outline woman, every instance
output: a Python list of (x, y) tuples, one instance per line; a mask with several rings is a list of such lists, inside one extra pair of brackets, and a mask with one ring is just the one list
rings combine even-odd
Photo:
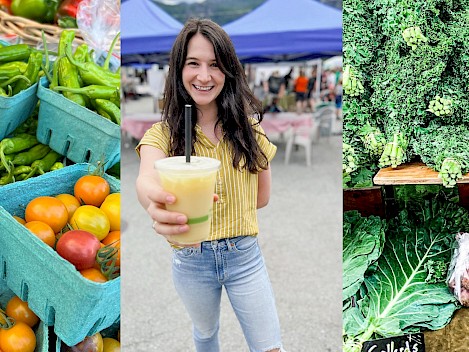
[(188, 21), (178, 36), (171, 51), (170, 68), (165, 88), (165, 103), (163, 111), (163, 121), (154, 125), (145, 135), (137, 147), (141, 160), (137, 186), (138, 199), (154, 221), (154, 229), (169, 240), (171, 235), (184, 233), (188, 230), (187, 217), (183, 214), (167, 211), (165, 206), (175, 201), (175, 196), (162, 190), (153, 166), (155, 161), (169, 156), (184, 155), (184, 106), (189, 103), (194, 107), (192, 125), (192, 155), (216, 158), (221, 161), (216, 199), (213, 212), (210, 240), (195, 246), (185, 247), (173, 242), (173, 279), (175, 287), (192, 320), (194, 342), (198, 352), (220, 351), (218, 337), (221, 293), (224, 286), (243, 331), (250, 350), (254, 352), (282, 351), (279, 322), (271, 285), (257, 241), (258, 227), (256, 210), (267, 205), (270, 196), (271, 174), (269, 163), (275, 155), (276, 147), (268, 141), (259, 123), (262, 118), (262, 106), (249, 89), (243, 70), (230, 39), (220, 26), (209, 20), (192, 19)]

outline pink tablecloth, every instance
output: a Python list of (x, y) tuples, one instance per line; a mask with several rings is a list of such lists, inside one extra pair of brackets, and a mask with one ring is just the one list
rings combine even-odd
[(266, 113), (261, 123), (263, 129), (267, 136), (274, 134), (285, 133), (291, 126), (294, 130), (305, 126), (311, 128), (313, 121), (311, 114), (299, 114), (292, 112), (282, 112), (280, 113)]
[(121, 126), (122, 130), (135, 139), (140, 140), (143, 136), (146, 131), (155, 123), (161, 121), (161, 113), (140, 113), (136, 114), (132, 114), (124, 115)]

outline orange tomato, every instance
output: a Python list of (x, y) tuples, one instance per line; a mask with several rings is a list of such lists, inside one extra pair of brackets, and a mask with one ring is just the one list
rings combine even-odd
[(110, 231), (120, 230), (120, 193), (114, 193), (107, 196), (103, 203), (101, 204), (100, 209), (104, 211), (108, 218), (110, 222)]
[(26, 222), (25, 220), (18, 216), (15, 215), (12, 217), (20, 223), (24, 225)]
[(93, 205), (99, 207), (103, 203), (105, 199), (110, 193), (110, 187), (108, 182), (102, 177), (94, 175), (85, 175), (80, 178), (74, 185), (74, 196), (79, 200), (80, 204)]
[(41, 221), (35, 220), (28, 222), (24, 225), (27, 228), (35, 235), (45, 243), (51, 247), (54, 247), (56, 240), (55, 234), (52, 228), (47, 224)]
[(9, 329), (0, 329), (0, 349), (4, 352), (34, 352), (36, 345), (36, 337), (32, 329), (28, 325), (21, 321), (17, 321), (14, 326)]
[(120, 267), (120, 231), (111, 231), (101, 242), (105, 245), (110, 245), (113, 247), (117, 248), (118, 250), (116, 254), (116, 265)]
[(120, 342), (115, 339), (107, 337), (105, 338), (103, 338), (103, 352), (120, 352)]
[(5, 311), (8, 317), (14, 318), (16, 322), (20, 321), (26, 324), (31, 327), (35, 326), (39, 320), (38, 316), (29, 308), (28, 303), (21, 300), (18, 296), (13, 296), (8, 302)]
[(56, 196), (55, 197), (63, 202), (66, 207), (68, 211), (68, 220), (70, 220), (73, 214), (77, 208), (81, 205), (77, 199), (73, 195), (64, 193), (65, 194), (60, 194)]
[(81, 275), (91, 281), (102, 283), (107, 282), (107, 278), (104, 276), (100, 270), (93, 267), (94, 268), (90, 268), (86, 269), (80, 271)]
[(95, 206), (89, 205), (82, 205), (75, 211), (70, 221), (70, 225), (71, 225), (73, 229), (77, 229), (87, 231), (91, 233), (97, 237), (99, 241), (100, 241), (108, 235), (110, 227), (110, 223), (105, 213), (99, 208)]
[(46, 223), (53, 229), (54, 233), (58, 233), (67, 223), (68, 219), (68, 211), (66, 207), (62, 201), (54, 197), (42, 196), (34, 199), (26, 205), (25, 216), (26, 223), (34, 220), (38, 220)]

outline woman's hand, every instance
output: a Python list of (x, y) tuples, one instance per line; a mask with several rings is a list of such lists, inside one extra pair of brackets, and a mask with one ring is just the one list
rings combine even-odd
[(181, 213), (169, 211), (165, 208), (167, 204), (173, 204), (176, 200), (175, 196), (165, 191), (158, 187), (155, 187), (154, 191), (147, 196), (150, 201), (147, 211), (154, 222), (153, 227), (158, 233), (164, 236), (169, 240), (168, 236), (180, 234), (189, 231), (189, 225), (187, 225), (187, 216)]

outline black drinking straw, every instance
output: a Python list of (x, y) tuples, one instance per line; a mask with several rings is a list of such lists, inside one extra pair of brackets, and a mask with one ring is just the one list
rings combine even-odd
[(191, 128), (192, 130), (191, 117), (192, 109), (191, 105), (185, 105), (185, 150), (186, 162), (190, 164), (191, 148)]

